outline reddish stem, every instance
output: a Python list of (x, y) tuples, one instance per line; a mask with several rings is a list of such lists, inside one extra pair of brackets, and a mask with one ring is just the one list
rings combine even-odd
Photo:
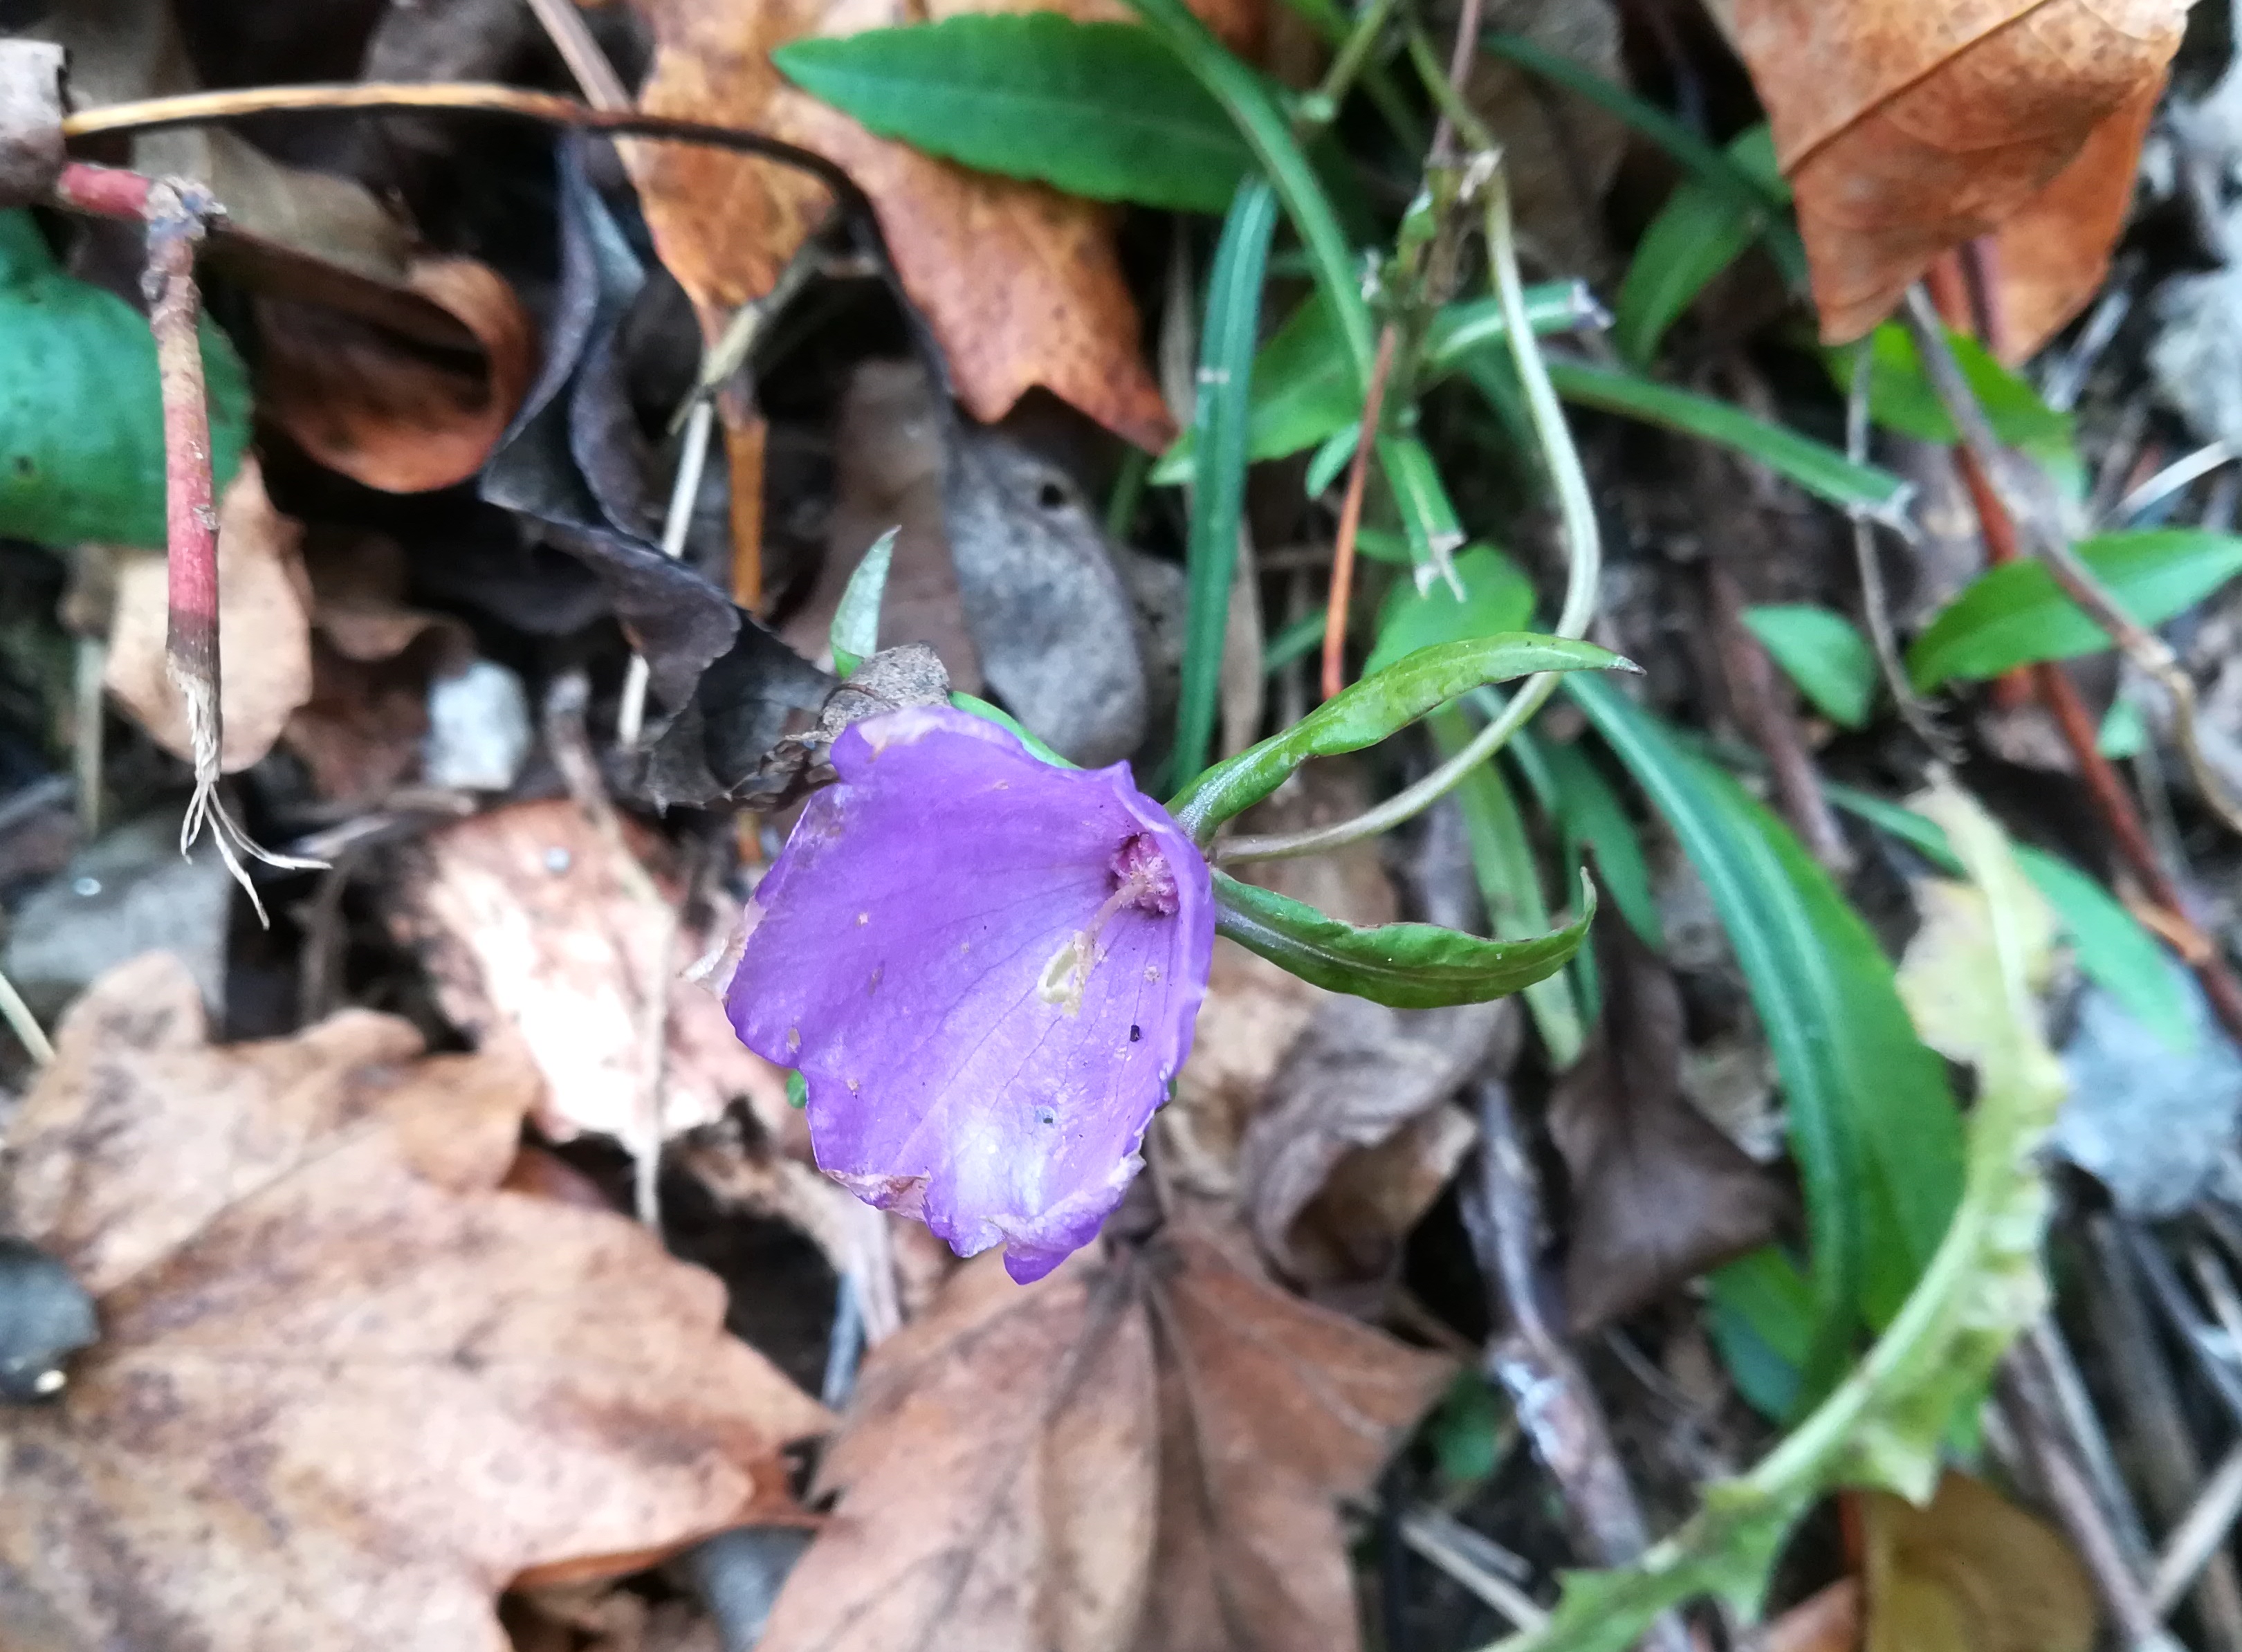
[(130, 171), (71, 160), (64, 165), (52, 190), (56, 205), (92, 215), (140, 221), (147, 217), (149, 191), (156, 180)]
[(1358, 440), (1351, 462), (1338, 530), (1322, 648), (1322, 693), (1326, 699), (1337, 695), (1345, 686), (1344, 644), (1369, 460), (1376, 445), (1385, 398), (1397, 346), (1397, 328), (1390, 322), (1382, 329), (1365, 400)]

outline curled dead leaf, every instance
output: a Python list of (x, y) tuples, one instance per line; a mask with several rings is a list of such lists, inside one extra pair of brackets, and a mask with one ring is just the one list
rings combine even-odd
[(151, 954), (107, 977), (62, 1022), (56, 1057), (12, 1123), (0, 1224), (58, 1257), (97, 1298), (103, 1340), (76, 1364), (59, 1406), (0, 1415), (0, 1640), (11, 1647), (218, 1646), (242, 1649), (505, 1648), (491, 1602), (509, 1579), (529, 1569), (621, 1565), (745, 1518), (796, 1517), (781, 1447), (823, 1427), (826, 1415), (756, 1353), (722, 1333), (722, 1288), (621, 1218), (499, 1191), (538, 1080), (518, 1051), (429, 1058), (406, 1023), (351, 1011), (284, 1041), (212, 1048), (193, 981), (169, 957)]
[(2004, 286), (2020, 299), (2006, 350), (2025, 355), (2092, 293), (2128, 197), (2141, 133), (2181, 34), (2188, 0), (1883, 0), (1836, 6), (1816, 0), (1728, 0), (1717, 6), (1768, 111), (1782, 167), (1792, 183), (1825, 339), (1849, 340), (1871, 328), (1938, 253), (2030, 214), (2001, 247)]
[(406, 291), (473, 337), (473, 351), (446, 348), (344, 312), (288, 298), (267, 295), (256, 304), (262, 353), (258, 378), (259, 407), (317, 460), (367, 486), (399, 494), (426, 491), (461, 482), (480, 470), (522, 401), (534, 373), (534, 334), (530, 319), (507, 281), (490, 267), (466, 258), (417, 260), (406, 276)]
[[(218, 554), (223, 769), (234, 773), (263, 757), (312, 692), (308, 588), (299, 551), (302, 528), (278, 512), (266, 495), (256, 461), (247, 458), (219, 504)], [(185, 761), (193, 755), (185, 702), (165, 668), (168, 602), (166, 562), (161, 554), (118, 553), (104, 686), (161, 747)]]

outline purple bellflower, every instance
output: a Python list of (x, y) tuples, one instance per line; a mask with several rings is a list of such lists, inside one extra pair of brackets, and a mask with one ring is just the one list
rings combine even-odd
[(1188, 1052), (1212, 959), (1214, 912), (1209, 870), (1193, 843), (1160, 806), (1135, 789), (1125, 765), (1078, 771), (1040, 762), (1006, 729), (947, 706), (887, 712), (847, 729), (831, 747), (838, 782), (816, 794), (748, 909), (745, 946), (727, 998), (733, 1025), (749, 1049), (803, 1076), (811, 1139), (819, 1166), (869, 1203), (918, 1218), (964, 1256), (1004, 1244), (1007, 1271), (1021, 1283), (1038, 1279), (1094, 1236), (1139, 1168), (1142, 1135)]

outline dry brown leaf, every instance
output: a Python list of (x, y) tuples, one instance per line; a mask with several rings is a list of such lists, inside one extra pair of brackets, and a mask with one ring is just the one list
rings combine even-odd
[(1630, 1313), (1670, 1286), (1767, 1240), (1783, 1212), (1783, 1194), (1768, 1175), (1687, 1100), (1681, 1087), (1684, 1028), (1682, 1000), (1671, 970), (1621, 923), (1606, 926), (1599, 955), (1604, 987), (1603, 1018), (1582, 1058), (1561, 1078), (1550, 1099), (1548, 1129), (1570, 1174), (1573, 1214), (1564, 1274), (1568, 1319), (1576, 1333)]
[[(795, 38), (940, 20), (965, 12), (1029, 9), (1004, 0), (936, 0), (925, 7), (876, 0), (634, 0), (658, 41), (654, 67), (639, 100), (647, 112), (745, 126), (806, 146), (842, 165), (872, 202), (900, 278), (944, 352), (963, 405), (984, 423), (1002, 418), (1030, 386), (1040, 384), (1126, 439), (1155, 451), (1171, 440), (1175, 428), (1140, 349), (1140, 323), (1114, 252), (1114, 211), (1037, 184), (977, 172), (878, 137), (787, 82), (769, 61), (771, 50)], [(635, 146), (630, 161), (662, 259), (701, 308), (705, 322), (770, 290), (780, 271), (830, 208), (829, 191), (805, 173), (711, 150), (674, 144)], [(1262, 9), (1259, 0), (1214, 0), (1201, 14), (1235, 45), (1251, 48)], [(1071, 0), (1058, 9), (1082, 20), (1133, 20), (1121, 0)]]
[[(223, 769), (229, 773), (250, 766), (271, 749), (292, 715), (312, 693), (307, 584), (299, 554), (302, 528), (272, 506), (255, 460), (246, 458), (220, 503), (218, 550)], [(163, 554), (119, 553), (104, 682), (107, 688), (158, 743), (185, 761), (193, 756), (185, 705), (166, 669), (167, 572)]]
[(2095, 1595), (2080, 1562), (2064, 1540), (2048, 1526), (1976, 1478), (1949, 1469), (1929, 1507), (1919, 1509), (1889, 1493), (1862, 1494), (1866, 1537), (1864, 1652), (2087, 1652), (2096, 1643), (2098, 1613)]
[(723, 1290), (624, 1219), (500, 1192), (537, 1078), (518, 1051), (426, 1058), (413, 1029), (391, 1017), (350, 1011), (285, 1041), (213, 1049), (193, 983), (172, 959), (155, 954), (119, 969), (83, 998), (58, 1029), (57, 1054), (12, 1123), (2, 1225), (57, 1254), (97, 1299), (104, 1340), (77, 1362), (62, 1403), (0, 1418), (0, 1643), (27, 1651), (104, 1646), (228, 1649), (503, 1649), (492, 1599), (517, 1574), (620, 1566), (746, 1517), (793, 1514), (782, 1446), (821, 1429), (826, 1415), (751, 1349), (722, 1333)]
[(670, 919), (653, 903), (634, 897), (620, 850), (568, 799), (552, 799), (500, 808), (434, 832), (392, 894), (393, 925), (424, 952), (446, 1014), (479, 1042), (511, 1032), (525, 1040), (547, 1081), (534, 1116), (546, 1133), (563, 1139), (587, 1132), (636, 1139), (654, 1054), (645, 1033), (651, 991), (667, 994), (667, 1046), (661, 1060), (661, 1123), (665, 1136), (716, 1120), (735, 1099), (746, 1098), (776, 1132), (789, 1114), (782, 1076), (740, 1044), (717, 998), (680, 976), (707, 949), (704, 937), (672, 935)]
[(534, 366), (534, 336), (530, 318), (502, 276), (471, 259), (446, 258), (416, 261), (406, 278), (406, 289), (462, 326), (480, 347), (480, 356), (428, 350), (409, 336), (329, 307), (272, 295), (257, 301), (260, 355), (258, 378), (258, 407), (319, 461), (369, 487), (402, 494), (454, 485), (478, 472), (523, 400)]
[(1858, 1652), (1861, 1642), (1861, 1589), (1857, 1578), (1841, 1578), (1783, 1613), (1762, 1629), (1751, 1643), (1755, 1652)]
[(1195, 1652), (1217, 1645), (1245, 1652), (1340, 1652), (1359, 1643), (1338, 1503), (1366, 1494), (1386, 1455), (1453, 1374), (1448, 1363), (1292, 1299), (1236, 1270), (1209, 1240), (1165, 1237), (1105, 1264), (1080, 1258), (1034, 1286), (1014, 1286), (990, 1258), (959, 1271), (933, 1312), (890, 1340), (867, 1362), (856, 1402), (820, 1471), (842, 1501), (781, 1595), (762, 1647), (773, 1652)]
[(2002, 244), (2004, 287), (2018, 297), (2009, 353), (2025, 354), (2093, 291), (2128, 194), (2146, 101), (2153, 103), (2182, 30), (2188, 0), (1865, 0), (1841, 6), (1822, 0), (1724, 0), (1721, 11), (1770, 117), (1779, 160), (1794, 189), (1825, 339), (1849, 340), (1875, 326), (1938, 253), (2031, 213), (2014, 241)]

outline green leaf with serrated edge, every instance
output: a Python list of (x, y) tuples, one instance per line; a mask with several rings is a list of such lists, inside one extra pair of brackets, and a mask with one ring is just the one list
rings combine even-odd
[[(2022, 560), (1987, 570), (1940, 611), (1916, 640), (1906, 656), (1909, 675), (1919, 690), (1927, 691), (1955, 678), (1986, 680), (2021, 664), (2082, 656), (2112, 647), (2109, 635), (2064, 594), (2044, 563)], [(2156, 626), (2192, 608), (2242, 571), (2242, 537), (2194, 529), (2158, 529), (2106, 534), (2079, 541), (2076, 551), (2121, 608), (2144, 626)]]
[(1071, 195), (1219, 214), (1257, 164), (1222, 109), (1165, 45), (1146, 30), (1119, 23), (1077, 23), (1054, 11), (961, 15), (940, 23), (792, 41), (771, 52), (772, 64), (796, 84), (880, 134), (979, 170), (1044, 181)]
[[(2031, 845), (2013, 846), (2019, 864), (2052, 908), (2071, 942), (2079, 970), (2178, 1053), (2194, 1048), (2198, 1035), (2186, 998), (2172, 975), (2169, 951), (2126, 908), (2091, 877), (2060, 857)], [(1826, 788), (1830, 802), (1907, 843), (1935, 864), (1950, 872), (1960, 869), (1943, 831), (1924, 817), (1900, 805), (1846, 786), (1833, 784)]]
[[(1613, 341), (1621, 358), (1638, 368), (1648, 368), (1667, 331), (1696, 299), (1755, 238), (1764, 215), (1746, 211), (1733, 197), (1693, 178), (1682, 179), (1640, 238), (1622, 280), (1614, 307)], [(1770, 126), (1762, 122), (1728, 144), (1725, 152), (1731, 163), (1765, 188), (1789, 193), (1775, 158)]]
[[(1359, 421), (1362, 399), (1332, 312), (1319, 292), (1305, 300), (1265, 344), (1255, 359), (1248, 451), (1254, 461), (1282, 457), (1326, 442)], [(1563, 281), (1528, 285), (1525, 292), (1527, 314), (1538, 336), (1578, 327), (1600, 313), (1584, 283)], [(1501, 344), (1506, 336), (1498, 299), (1452, 304), (1437, 313), (1427, 334), (1427, 352), (1453, 346), (1459, 339), (1472, 346)], [(1162, 457), (1151, 475), (1155, 482), (1172, 484), (1189, 480), (1193, 434), (1185, 431)]]
[(1970, 1121), (1965, 1190), (1934, 1258), (1883, 1336), (1847, 1379), (1745, 1476), (1712, 1487), (1696, 1514), (1628, 1568), (1567, 1575), (1563, 1595), (1546, 1625), (1495, 1643), (1489, 1652), (1625, 1652), (1659, 1613), (1701, 1595), (1717, 1594), (1746, 1612), (1755, 1611), (1775, 1556), (1792, 1526), (1829, 1488), (1845, 1484), (1888, 1489), (1920, 1501), (1932, 1491), (1939, 1467), (1938, 1445), (1959, 1405), (1983, 1391), (2006, 1346), (2043, 1312), (2049, 1293), (2039, 1253), (2050, 1203), (2035, 1155), (2064, 1097), (2064, 1073), (2037, 1025), (2024, 932), (2010, 894), (2021, 881), (1997, 828), (1968, 800), (1950, 791), (1930, 804), (1988, 902), (1999, 1011)]
[[(1547, 363), (1554, 387), (1567, 402), (1640, 420), (1726, 446), (1758, 461), (1818, 498), (1902, 530), (1913, 487), (1889, 472), (1849, 460), (1840, 451), (1727, 403), (1646, 379), (1626, 369), (1554, 358)], [(1470, 364), (1474, 377), (1496, 367), (1493, 358), (1481, 352)]]
[(1918, 1040), (1895, 991), (1893, 970), (1865, 924), (1789, 829), (1727, 776), (1683, 750), (1659, 722), (1604, 684), (1574, 676), (1564, 685), (1672, 829), (1706, 885), (1747, 982), (1775, 1058), (1806, 1199), (1817, 1325), (1805, 1387), (1809, 1398), (1826, 1390), (1843, 1365), (1860, 1320), (1878, 1327), (1895, 1312), (1944, 1232), (1960, 1181), (1960, 1126), (1942, 1061)]
[(1192, 422), (1198, 443), (1187, 537), (1186, 573), (1187, 599), (1176, 736), (1169, 774), (1194, 775), (1204, 766), (1214, 729), (1245, 484), (1247, 414), (1264, 280), (1279, 205), (1267, 183), (1256, 179), (1241, 185), (1229, 212), (1211, 272)]
[[(165, 543), (164, 450), (156, 354), (147, 320), (117, 296), (59, 269), (28, 211), (0, 212), (0, 534), (61, 547), (92, 541), (160, 549)], [(241, 360), (206, 317), (200, 325), (215, 484), (221, 494), (238, 469), (248, 432), (249, 394)]]
[(1822, 714), (1845, 729), (1858, 729), (1866, 724), (1877, 680), (1876, 662), (1870, 645), (1849, 619), (1826, 608), (1800, 604), (1754, 606), (1743, 610), (1743, 621), (1775, 661)]
[[(1508, 941), (1541, 935), (1550, 928), (1550, 917), (1541, 883), (1539, 866), (1520, 810), (1496, 763), (1480, 763), (1460, 780), (1453, 792), (1464, 819), (1474, 870), (1493, 936)], [(1581, 1012), (1569, 983), (1561, 974), (1554, 974), (1524, 990), (1527, 1006), (1554, 1069), (1570, 1068), (1580, 1056), (1585, 1036)], [(1460, 711), (1450, 708), (1433, 712), (1426, 722), (1443, 760), (1451, 759), (1468, 743), (1473, 729)]]
[(1423, 1009), (1485, 1001), (1529, 988), (1564, 967), (1587, 934), (1596, 908), (1594, 886), (1584, 880), (1581, 918), (1548, 934), (1521, 939), (1491, 940), (1422, 923), (1360, 928), (1331, 917), (1311, 906), (1215, 871), (1217, 931), (1312, 984), (1398, 1008)]
[(1203, 843), (1218, 824), (1265, 797), (1310, 758), (1339, 755), (1376, 743), (1447, 702), (1474, 688), (1543, 671), (1635, 669), (1619, 656), (1592, 643), (1520, 633), (1425, 648), (1326, 701), (1296, 725), (1205, 771), (1170, 802), (1171, 813)]
[(1505, 553), (1485, 546), (1473, 546), (1454, 555), (1452, 565), (1465, 590), (1461, 597), (1443, 580), (1420, 591), (1413, 581), (1396, 581), (1380, 608), (1375, 643), (1363, 668), (1370, 675), (1425, 646), (1520, 631), (1530, 620), (1536, 595), (1531, 581)]
[(853, 675), (864, 661), (877, 652), (880, 615), (895, 543), (900, 528), (890, 528), (872, 543), (849, 579), (829, 628), (829, 637), (836, 673), (844, 677)]
[(1544, 744), (1528, 730), (1520, 729), (1506, 749), (1534, 789), (1544, 809), (1555, 819), (1568, 845), (1593, 864), (1601, 887), (1608, 893), (1622, 917), (1645, 944), (1661, 952), (1667, 944), (1648, 865), (1635, 827), (1601, 772), (1582, 750), (1572, 744)]

